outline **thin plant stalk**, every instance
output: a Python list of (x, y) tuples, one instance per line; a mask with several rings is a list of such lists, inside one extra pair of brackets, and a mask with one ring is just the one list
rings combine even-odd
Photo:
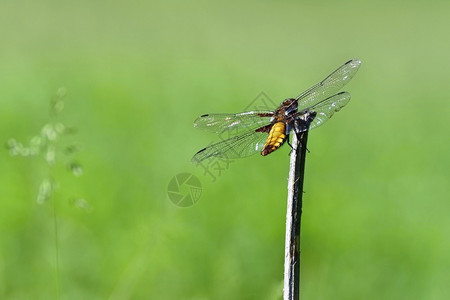
[(292, 134), (292, 151), (290, 157), (290, 167), (288, 185), (288, 196), (287, 203), (286, 226), (285, 254), (284, 277), (283, 300), (296, 300), (300, 299), (300, 234), (301, 224), (302, 206), (303, 184), (304, 180), (305, 160), (307, 148), (307, 143), (308, 131), (300, 133), (297, 138), (297, 134)]

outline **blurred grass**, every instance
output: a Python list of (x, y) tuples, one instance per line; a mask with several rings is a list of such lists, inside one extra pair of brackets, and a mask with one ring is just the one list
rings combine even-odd
[[(84, 176), (75, 179), (61, 166), (52, 171), (60, 184), (55, 197), (58, 232), (60, 299), (273, 299), (281, 294), (284, 250), (284, 228), (288, 150), (287, 146), (268, 157), (257, 156), (236, 162), (213, 183), (189, 162), (191, 156), (215, 137), (192, 129), (192, 121), (203, 112), (239, 112), (263, 90), (277, 103), (308, 88), (351, 57), (361, 58), (363, 66), (347, 88), (354, 99), (326, 125), (310, 133), (306, 173), (302, 238), (302, 294), (305, 299), (448, 299), (449, 266), (450, 202), (448, 140), (450, 45), (448, 36), (450, 4), (446, 1), (376, 2), (335, 2), (251, 1), (247, 2), (115, 1), (82, 2), (50, 1), (28, 2), (3, 1), (0, 5), (1, 66), (0, 71), (0, 139), (3, 143), (12, 137), (25, 142), (47, 124), (50, 98), (61, 85), (67, 88), (66, 106), (61, 119), (79, 130), (72, 139), (83, 144), (77, 159), (84, 167)], [(57, 298), (54, 216), (51, 203), (35, 204), (39, 183), (47, 171), (43, 159), (12, 157), (0, 150), (0, 186), (2, 193), (0, 212), (0, 299)], [(176, 208), (167, 198), (167, 185), (172, 176), (182, 172), (193, 172), (203, 183), (203, 193), (199, 203), (188, 209)], [(84, 211), (68, 201), (73, 197), (85, 198), (94, 211)]]

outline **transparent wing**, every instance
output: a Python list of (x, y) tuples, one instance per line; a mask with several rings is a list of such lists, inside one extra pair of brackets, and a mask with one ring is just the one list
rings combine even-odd
[(268, 135), (266, 132), (257, 132), (253, 130), (250, 130), (241, 134), (211, 145), (197, 152), (191, 160), (192, 163), (197, 164), (208, 158), (215, 157), (225, 159), (231, 159), (247, 157), (261, 151), (264, 145)]
[(233, 134), (237, 135), (248, 130), (257, 128), (270, 123), (270, 119), (274, 112), (268, 111), (249, 111), (251, 112), (246, 112), (234, 114), (209, 114), (203, 115), (196, 119), (194, 123), (194, 127), (219, 134), (224, 132), (234, 130)]
[[(324, 123), (334, 115), (334, 113), (338, 111), (348, 103), (351, 97), (350, 93), (346, 92), (340, 92), (317, 103), (313, 106), (303, 110), (299, 112), (300, 116), (304, 114), (312, 111), (316, 112), (316, 116), (310, 124), (309, 129), (312, 129), (321, 125)], [(308, 130), (306, 128), (300, 130), (300, 132)]]
[(323, 80), (314, 86), (304, 92), (297, 97), (299, 110), (311, 107), (330, 97), (335, 94), (344, 86), (349, 82), (358, 70), (362, 61), (354, 59), (347, 62), (343, 65), (333, 72)]

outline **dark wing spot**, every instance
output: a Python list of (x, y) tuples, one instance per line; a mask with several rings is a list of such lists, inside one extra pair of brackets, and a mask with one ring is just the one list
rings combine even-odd
[(206, 147), (202, 149), (197, 152), (196, 154), (198, 154), (206, 150)]

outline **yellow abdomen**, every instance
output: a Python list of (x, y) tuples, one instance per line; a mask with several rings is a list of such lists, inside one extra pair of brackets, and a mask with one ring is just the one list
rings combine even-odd
[(284, 143), (286, 139), (286, 135), (285, 133), (286, 127), (284, 122), (276, 122), (272, 127), (269, 133), (269, 135), (263, 149), (261, 153), (264, 156), (269, 154), (278, 149)]

